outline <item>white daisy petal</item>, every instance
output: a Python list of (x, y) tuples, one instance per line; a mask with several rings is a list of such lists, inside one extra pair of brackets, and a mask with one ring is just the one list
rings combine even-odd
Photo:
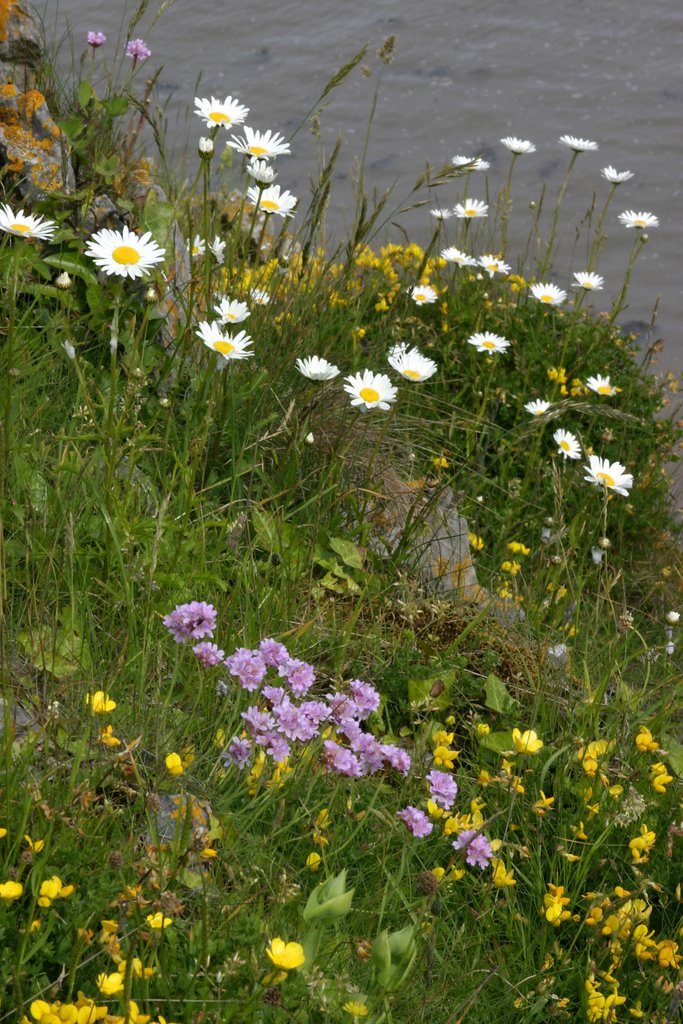
[(619, 172), (613, 167), (610, 165), (601, 170), (601, 175), (609, 182), (613, 184), (619, 184), (631, 179), (634, 175), (628, 170), (623, 172)]
[(633, 478), (632, 474), (625, 473), (625, 467), (619, 462), (612, 463), (596, 455), (590, 455), (589, 464), (583, 467), (589, 471), (583, 479), (597, 486), (628, 497), (629, 490), (633, 485)]
[(345, 378), (344, 390), (351, 396), (351, 404), (365, 411), (378, 408), (388, 412), (392, 403), (396, 400), (397, 391), (386, 374), (376, 374), (367, 369), (362, 372)]
[(491, 355), (504, 352), (510, 345), (509, 341), (503, 337), (493, 333), (483, 333), (477, 332), (467, 339), (467, 343), (476, 347), (477, 352), (484, 353)]
[(506, 274), (510, 274), (511, 267), (500, 259), (491, 254), (480, 256), (477, 264), (487, 271), (492, 279), (495, 273)]
[(597, 143), (592, 141), (587, 140), (569, 135), (562, 135), (559, 140), (560, 143), (577, 152), (595, 151), (599, 148)]
[(247, 199), (252, 204), (268, 215), (276, 214), (284, 218), (293, 216), (294, 208), (298, 200), (288, 191), (281, 192), (279, 185), (273, 185), (263, 190), (256, 186), (250, 186), (247, 190)]
[(267, 160), (279, 155), (290, 153), (290, 146), (280, 134), (268, 130), (262, 133), (245, 126), (243, 137), (232, 136), (227, 145), (246, 155)]
[(113, 274), (124, 277), (137, 278), (144, 276), (158, 263), (162, 261), (165, 255), (165, 249), (160, 248), (151, 238), (151, 233), (147, 232), (140, 237), (126, 226), (119, 231), (104, 229), (93, 234), (89, 240), (84, 253), (91, 257), (97, 266), (109, 275)]
[(299, 357), (296, 361), (296, 366), (300, 373), (311, 380), (318, 381), (326, 381), (331, 380), (338, 376), (340, 372), (339, 368), (329, 362), (325, 359), (317, 356), (312, 356), (301, 359)]
[(586, 382), (586, 386), (596, 393), (602, 395), (612, 396), (618, 393), (619, 388), (611, 385), (609, 377), (604, 377), (600, 375), (587, 378)]
[(659, 220), (654, 214), (647, 212), (638, 212), (631, 210), (620, 213), (618, 219), (627, 228), (634, 228), (640, 230), (659, 226)]
[(231, 360), (240, 360), (252, 357), (254, 353), (247, 350), (253, 342), (249, 335), (242, 331), (235, 335), (226, 334), (221, 324), (217, 322), (212, 324), (207, 321), (203, 321), (198, 324), (197, 334), (208, 348), (218, 354), (221, 358), (221, 367)]
[(421, 354), (418, 349), (414, 347), (409, 350), (395, 348), (388, 354), (388, 363), (401, 375), (415, 382), (421, 382), (432, 376), (437, 370), (437, 363)]
[(579, 442), (575, 435), (568, 431), (559, 428), (553, 435), (553, 439), (558, 446), (558, 454), (561, 454), (565, 460), (568, 458), (573, 460), (581, 457), (581, 447)]
[(532, 294), (538, 301), (551, 305), (558, 305), (567, 299), (567, 293), (553, 284), (549, 283), (538, 283), (530, 286), (530, 290)]
[(419, 285), (409, 289), (411, 297), (417, 305), (428, 304), (434, 303), (438, 299), (438, 294), (433, 288), (428, 285)]
[(509, 136), (500, 140), (503, 145), (516, 155), (529, 154), (536, 152), (536, 147), (531, 141), (518, 139), (517, 137)]
[(477, 260), (456, 248), (457, 247), (449, 247), (441, 251), (441, 257), (448, 262), (451, 262), (461, 267), (477, 265)]
[(550, 408), (552, 403), (544, 400), (536, 400), (525, 403), (524, 408), (531, 414), (535, 416), (539, 416), (545, 413)]
[(575, 279), (575, 283), (571, 287), (580, 287), (589, 290), (603, 290), (604, 280), (602, 276), (592, 272), (575, 272), (573, 275)]
[(488, 216), (488, 205), (481, 200), (467, 199), (462, 203), (455, 204), (454, 211), (455, 216), (462, 219), (468, 218), (482, 218)]
[(230, 95), (223, 101), (212, 96), (210, 99), (195, 97), (196, 108), (194, 112), (203, 119), (208, 128), (224, 127), (228, 129), (242, 124), (249, 112), (248, 108), (242, 105)]
[(13, 235), (27, 239), (34, 239), (51, 240), (56, 228), (56, 222), (35, 215), (27, 214), (22, 209), (15, 213), (8, 204), (0, 204), (0, 229)]
[(246, 302), (242, 302), (224, 297), (213, 308), (222, 324), (229, 323), (238, 323), (244, 321), (251, 315)]

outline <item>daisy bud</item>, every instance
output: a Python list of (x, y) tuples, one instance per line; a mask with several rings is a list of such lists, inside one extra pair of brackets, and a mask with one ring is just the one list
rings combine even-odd
[(149, 286), (145, 292), (144, 297), (145, 303), (152, 304), (157, 301), (158, 296), (156, 290), (153, 286)]
[(536, 208), (536, 202), (534, 201), (530, 201), (529, 206), (530, 209), (533, 210)]
[(608, 550), (611, 546), (611, 542), (608, 537), (601, 537), (597, 542), (599, 547), (603, 550)]
[(63, 343), (64, 349), (69, 359), (74, 360), (76, 354), (74, 346), (66, 339)]
[(212, 139), (208, 137), (200, 137), (198, 147), (200, 156), (206, 158), (211, 158), (214, 151), (214, 143)]
[(315, 442), (315, 438), (313, 432), (309, 432), (304, 439), (306, 443), (310, 445), (314, 443)]
[(649, 239), (649, 235), (648, 237), (647, 233), (644, 233), (640, 234), (639, 239), (641, 243), (646, 243)]
[(68, 273), (64, 271), (65, 272), (60, 273), (55, 280), (55, 285), (59, 288), (65, 290), (71, 288), (72, 284), (72, 280)]
[(670, 625), (674, 625), (678, 623), (680, 619), (680, 613), (673, 611), (668, 611), (665, 616), (666, 622), (670, 624)]

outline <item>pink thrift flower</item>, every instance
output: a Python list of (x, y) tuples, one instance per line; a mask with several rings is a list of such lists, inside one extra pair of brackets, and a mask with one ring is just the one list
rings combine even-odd
[(485, 836), (472, 829), (467, 829), (462, 831), (452, 845), (455, 851), (466, 850), (466, 862), (472, 866), (477, 866), (483, 871), (489, 864), (493, 855), (490, 843)]
[(433, 831), (433, 825), (429, 820), (426, 814), (414, 806), (410, 805), (404, 809), (397, 812), (397, 815), (404, 823), (413, 836), (420, 838), (428, 836)]
[(145, 59), (151, 56), (151, 51), (142, 39), (139, 38), (134, 40), (129, 41), (126, 48), (126, 55), (136, 60), (141, 59), (139, 60)]
[(176, 606), (173, 612), (164, 617), (163, 623), (173, 637), (176, 643), (183, 643), (190, 638), (201, 639), (206, 636), (212, 637), (216, 625), (217, 613), (212, 605), (199, 601), (194, 601), (189, 603)]
[(232, 764), (242, 770), (250, 760), (252, 752), (251, 744), (249, 740), (234, 736), (231, 740), (227, 748), (222, 755), (223, 760), (228, 764)]
[(225, 656), (225, 652), (219, 649), (216, 644), (208, 642), (203, 642), (193, 647), (193, 652), (200, 662), (205, 668), (214, 667), (222, 663)]
[(271, 638), (264, 638), (259, 645), (259, 651), (267, 666), (277, 668), (289, 661), (289, 653), (284, 645)]
[(427, 780), (430, 786), (430, 795), (433, 801), (439, 805), (443, 809), (448, 810), (452, 807), (458, 792), (457, 782), (447, 773), (433, 770), (427, 775)]
[(103, 45), (106, 41), (106, 36), (103, 32), (95, 31), (89, 31), (86, 36), (86, 40), (89, 45), (94, 48), (97, 48)]

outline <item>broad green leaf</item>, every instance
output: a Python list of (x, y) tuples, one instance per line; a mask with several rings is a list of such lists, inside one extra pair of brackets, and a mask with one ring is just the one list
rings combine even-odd
[(499, 754), (509, 751), (514, 750), (514, 744), (511, 731), (503, 732), (492, 732), (480, 739), (480, 746), (485, 749), (492, 751)]
[(77, 253), (67, 252), (59, 254), (52, 254), (44, 257), (44, 262), (48, 265), (56, 269), (60, 272), (66, 271), (68, 274), (77, 276), (81, 278), (88, 284), (94, 286), (98, 285), (97, 275), (94, 268), (94, 264), (84, 256)]
[(501, 713), (508, 713), (514, 710), (518, 703), (508, 692), (503, 681), (492, 672), (485, 681), (486, 706), (492, 710)]
[(662, 748), (668, 752), (666, 760), (678, 777), (683, 777), (683, 744), (677, 740), (669, 736), (662, 735)]
[(87, 80), (82, 80), (79, 86), (78, 93), (78, 102), (83, 107), (87, 106), (93, 94), (91, 83)]
[(451, 703), (450, 689), (457, 678), (459, 670), (454, 668), (440, 673), (431, 674), (424, 677), (409, 679), (408, 684), (408, 696), (411, 703), (421, 704), (426, 703), (433, 707), (441, 710), (450, 707)]
[(363, 556), (361, 552), (353, 542), (341, 537), (331, 537), (329, 541), (329, 546), (341, 559), (344, 564), (352, 568), (359, 570), (363, 570)]

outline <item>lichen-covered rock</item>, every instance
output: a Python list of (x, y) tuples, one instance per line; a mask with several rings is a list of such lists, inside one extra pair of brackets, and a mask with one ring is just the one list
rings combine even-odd
[(20, 3), (15, 0), (0, 0), (0, 60), (5, 61), (35, 62), (41, 55), (43, 51), (43, 46), (40, 26), (25, 4)]
[(43, 94), (34, 88), (22, 93), (13, 82), (0, 83), (0, 163), (10, 172), (18, 176), (21, 194), (30, 201), (40, 198), (47, 193), (58, 191), (72, 191), (75, 185), (74, 175), (64, 150), (64, 141), (60, 131), (49, 113)]

